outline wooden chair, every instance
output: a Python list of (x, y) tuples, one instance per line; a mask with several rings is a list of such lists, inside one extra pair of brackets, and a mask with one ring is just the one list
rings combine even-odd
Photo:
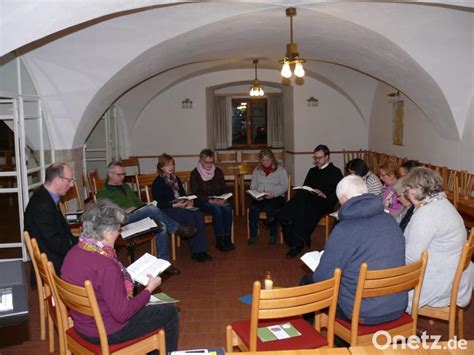
[[(303, 286), (266, 290), (261, 290), (261, 285), (259, 281), (255, 281), (253, 286), (251, 316), (250, 320), (237, 321), (226, 327), (226, 352), (232, 352), (234, 346), (238, 346), (242, 351), (265, 351), (311, 349), (322, 347), (333, 347), (334, 337), (334, 325), (341, 274), (341, 269), (335, 269), (333, 278), (321, 282)], [(289, 322), (301, 333), (301, 336), (267, 342), (260, 341), (257, 336), (258, 327), (264, 327)], [(298, 316), (308, 313), (315, 312), (330, 307), (327, 325), (327, 338), (323, 337), (317, 329), (318, 325), (312, 326), (302, 318)]]
[(242, 150), (241, 155), (241, 162), (258, 162), (259, 160), (259, 152), (243, 152)]
[(190, 181), (191, 171), (182, 171), (178, 172), (175, 172), (175, 174), (181, 181), (186, 192), (187, 193), (189, 193), (190, 189)]
[[(52, 280), (53, 292), (54, 297), (57, 301), (63, 326), (64, 331), (64, 335), (67, 351), (77, 354), (143, 354), (155, 350), (159, 350), (161, 354), (166, 354), (165, 334), (163, 329), (153, 331), (138, 339), (117, 344), (109, 345), (105, 328), (92, 284), (89, 280), (86, 280), (83, 287), (71, 284), (63, 280), (56, 275), (53, 265), (49, 261), (48, 266), (49, 274)], [(93, 318), (99, 334), (100, 344), (94, 344), (87, 341), (78, 334), (74, 326), (68, 328), (67, 315), (68, 310), (73, 310), (77, 312)]]
[[(288, 189), (286, 194), (286, 198), (287, 202), (290, 199), (291, 195), (291, 174), (289, 174), (288, 177)], [(250, 229), (249, 212), (249, 208), (247, 208), (247, 240), (251, 239), (250, 238)], [(260, 212), (259, 215), (259, 220), (266, 220), (267, 217), (265, 212)], [(283, 244), (283, 234), (281, 230), (281, 228), (279, 234), (280, 244)]]
[(24, 238), (33, 266), (35, 273), (37, 285), (40, 314), (40, 324), (41, 340), (45, 340), (45, 321), (48, 320), (48, 335), (49, 353), (54, 353), (55, 348), (54, 333), (55, 327), (58, 332), (59, 344), (59, 354), (65, 354), (65, 348), (64, 339), (58, 327), (58, 316), (56, 307), (54, 302), (52, 299), (52, 289), (50, 280), (47, 276), (47, 270), (46, 266), (48, 261), (46, 254), (40, 252), (37, 242), (35, 238), (30, 238), (29, 233), (25, 231), (24, 234)]
[(358, 158), (363, 159), (364, 157), (364, 151), (361, 150), (363, 149), (359, 149), (358, 151), (351, 150), (347, 150), (343, 149), (343, 154), (344, 168), (348, 162), (353, 159)]
[(127, 175), (130, 175), (141, 174), (140, 167), (139, 157), (135, 156), (131, 156), (127, 159), (121, 159), (120, 162), (124, 168)]
[(283, 163), (284, 161), (284, 151), (275, 151), (277, 152), (273, 152), (275, 158), (279, 163)]
[(147, 187), (151, 188), (151, 185), (157, 176), (156, 172), (151, 174), (135, 174), (134, 178), (135, 180), (135, 184), (137, 188), (137, 194), (141, 201), (150, 203), (151, 202), (150, 195), (147, 196), (145, 187)]
[(64, 196), (62, 196), (59, 202), (59, 207), (63, 214), (64, 214), (71, 211), (70, 210), (69, 203), (71, 202), (75, 203), (75, 207), (74, 211), (79, 210), (83, 210), (84, 208), (84, 202), (82, 197), (77, 186), (76, 182), (74, 181), (72, 187), (68, 190)]
[(223, 164), (222, 163), (217, 165), (223, 173), (226, 184), (231, 183), (233, 197), (232, 197), (234, 205), (234, 212), (236, 216), (239, 216), (239, 188), (238, 181), (239, 181), (238, 177), (239, 171), (238, 166), (234, 164), (231, 165)]
[[(419, 300), (423, 278), (429, 254), (425, 251), (419, 261), (405, 266), (388, 269), (368, 271), (368, 266), (365, 262), (360, 266), (360, 270), (355, 297), (351, 323), (336, 317), (335, 326), (335, 334), (347, 342), (352, 346), (363, 345), (372, 345), (372, 336), (376, 331), (384, 330), (391, 334), (391, 336), (400, 335), (408, 337), (416, 334)], [(409, 290), (414, 288), (414, 292), (412, 306), (412, 316), (404, 313), (399, 319), (377, 325), (367, 325), (359, 324), (359, 317), (362, 299), (389, 295)], [(322, 324), (324, 324), (326, 316), (322, 314)]]
[(96, 200), (96, 196), (98, 192), (105, 184), (105, 180), (93, 177), (92, 179), (93, 193), (93, 198), (95, 202)]
[(449, 325), (449, 338), (454, 340), (456, 333), (456, 321), (457, 319), (458, 330), (457, 335), (459, 340), (464, 338), (464, 308), (457, 306), (457, 298), (462, 275), (463, 273), (470, 264), (474, 251), (474, 229), (471, 231), (469, 240), (464, 244), (454, 278), (452, 286), (450, 301), (450, 305), (445, 307), (438, 307), (424, 306), (418, 310), (418, 315), (421, 316), (448, 321)]
[(216, 152), (216, 163), (231, 162), (237, 162), (237, 152), (217, 151)]
[(251, 180), (251, 177), (255, 168), (258, 166), (259, 162), (258, 161), (255, 161), (251, 162), (244, 162), (240, 164), (239, 163), (239, 167), (240, 183), (239, 181), (240, 189), (240, 202), (242, 215), (245, 215), (246, 210), (245, 205), (245, 198), (246, 194), (245, 192), (246, 188), (245, 184), (246, 180), (247, 182)]
[[(40, 339), (45, 341), (46, 337), (46, 320), (48, 319), (47, 310), (47, 293), (44, 286), (43, 282), (39, 273), (38, 267), (34, 253), (29, 233), (26, 230), (24, 233), (24, 241), (26, 245), (32, 264), (34, 271), (38, 293), (38, 299), (40, 318)], [(50, 352), (54, 352), (54, 346), (51, 350), (51, 340), (50, 342)]]

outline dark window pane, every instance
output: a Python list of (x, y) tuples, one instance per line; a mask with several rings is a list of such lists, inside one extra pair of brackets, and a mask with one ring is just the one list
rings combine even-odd
[(232, 107), (232, 145), (242, 145), (247, 144), (247, 106), (248, 106), (247, 102), (233, 102)]
[(267, 125), (266, 106), (267, 106), (265, 102), (259, 102), (255, 103), (252, 103), (252, 137), (251, 144), (267, 144)]

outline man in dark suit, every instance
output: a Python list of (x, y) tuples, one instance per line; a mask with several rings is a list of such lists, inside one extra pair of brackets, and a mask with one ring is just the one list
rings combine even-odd
[(65, 256), (71, 247), (77, 243), (77, 239), (72, 235), (69, 227), (64, 217), (58, 207), (58, 203), (60, 199), (73, 185), (72, 169), (67, 163), (55, 163), (46, 169), (45, 183), (39, 190), (34, 193), (29, 202), (25, 212), (24, 221), (24, 229), (29, 232), (32, 238), (36, 238), (41, 252), (44, 252), (53, 264), (57, 273), (59, 274)]

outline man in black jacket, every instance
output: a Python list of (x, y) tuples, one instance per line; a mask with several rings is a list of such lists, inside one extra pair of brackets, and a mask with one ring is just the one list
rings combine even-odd
[(301, 252), (305, 244), (309, 246), (312, 232), (319, 222), (321, 218), (325, 213), (332, 212), (337, 201), (336, 191), (336, 187), (343, 176), (339, 168), (335, 167), (329, 160), (330, 156), (330, 151), (326, 145), (318, 145), (314, 150), (313, 158), (315, 167), (311, 168), (307, 175), (303, 185), (313, 189), (313, 191), (303, 190), (298, 190), (292, 199), (284, 205), (277, 215), (277, 218), (281, 224), (286, 243), (290, 248), (286, 257), (295, 257)]
[(72, 169), (67, 163), (55, 163), (46, 169), (45, 183), (39, 190), (34, 193), (29, 202), (24, 215), (24, 229), (29, 232), (31, 238), (36, 238), (41, 252), (44, 252), (53, 264), (57, 273), (59, 274), (65, 256), (71, 247), (77, 243), (77, 239), (73, 236), (65, 219), (58, 207), (58, 203), (60, 199), (73, 185)]

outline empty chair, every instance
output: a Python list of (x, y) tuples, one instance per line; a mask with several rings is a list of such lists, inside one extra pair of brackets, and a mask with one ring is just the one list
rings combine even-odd
[[(84, 208), (84, 202), (77, 185), (74, 180), (72, 187), (60, 198), (59, 206), (63, 214), (74, 211), (83, 210)], [(71, 208), (69, 204), (74, 204), (75, 208)]]
[[(327, 280), (309, 285), (296, 287), (265, 290), (261, 290), (261, 285), (259, 281), (255, 281), (253, 286), (251, 316), (250, 320), (245, 320), (234, 322), (226, 327), (226, 352), (232, 352), (235, 345), (243, 351), (265, 351), (311, 349), (323, 347), (333, 347), (334, 335), (334, 324), (341, 274), (341, 269), (335, 269), (333, 277)], [(279, 324), (289, 323), (302, 335), (300, 336), (266, 342), (262, 342), (257, 336), (258, 328)], [(325, 337), (316, 329), (319, 325), (312, 326), (300, 316), (307, 313), (316, 312), (325, 308), (329, 308), (327, 327), (327, 336)]]

